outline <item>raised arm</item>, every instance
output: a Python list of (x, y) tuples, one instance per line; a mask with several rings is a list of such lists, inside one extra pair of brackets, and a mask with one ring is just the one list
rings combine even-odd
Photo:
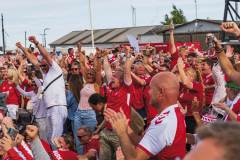
[(28, 51), (28, 49), (22, 46), (23, 45), (19, 42), (17, 42), (16, 45), (19, 49), (21, 49), (26, 56), (27, 58), (34, 66), (39, 67), (39, 63), (37, 59), (37, 57), (36, 57)]
[(35, 37), (36, 36), (30, 36), (29, 39), (29, 41), (35, 44), (35, 45), (38, 49), (43, 57), (47, 62), (49, 65), (52, 65), (52, 59), (47, 51), (39, 42)]
[(177, 50), (175, 45), (174, 32), (174, 27), (172, 23), (169, 27), (169, 31), (170, 35), (169, 39), (170, 51), (169, 49), (170, 53), (170, 54), (174, 54)]
[(108, 84), (111, 80), (112, 76), (112, 70), (110, 64), (109, 64), (107, 55), (105, 55), (104, 58), (103, 66), (104, 70), (107, 80)]
[(131, 71), (131, 67), (133, 63), (134, 59), (135, 58), (132, 58), (130, 51), (130, 47), (127, 47), (126, 50), (126, 61), (124, 65), (124, 80), (125, 84), (130, 85), (132, 82)]
[[(231, 62), (225, 54), (224, 50), (223, 50), (221, 45), (219, 41), (215, 40), (216, 44), (216, 52), (221, 66), (223, 70), (226, 74), (231, 80), (236, 82), (239, 86), (240, 84), (240, 72), (237, 72), (234, 68)], [(240, 38), (240, 30), (235, 22), (224, 22), (226, 23), (222, 23), (222, 25), (220, 27), (224, 32), (231, 33), (235, 35), (236, 37)]]
[(240, 85), (240, 72), (236, 71), (233, 66), (231, 62), (226, 55), (224, 50), (221, 45), (219, 41), (216, 40), (216, 53), (218, 57), (220, 65), (223, 71), (231, 80), (235, 82), (239, 85)]
[(86, 80), (86, 69), (87, 71), (86, 62), (86, 58), (84, 54), (80, 51), (78, 50), (77, 54), (79, 55), (79, 59), (81, 72), (83, 76), (84, 80)]
[(19, 67), (18, 70), (18, 75), (21, 82), (23, 82), (25, 78), (22, 73), (23, 73), (23, 63), (21, 62)]
[(180, 78), (182, 82), (187, 88), (192, 89), (193, 88), (193, 84), (187, 76), (184, 70), (184, 64), (182, 58), (180, 58), (179, 57), (178, 62), (177, 64), (180, 77)]
[(102, 83), (102, 77), (101, 73), (102, 69), (101, 57), (100, 52), (101, 51), (97, 50), (94, 61), (95, 66), (94, 66), (96, 70), (96, 82), (100, 87)]

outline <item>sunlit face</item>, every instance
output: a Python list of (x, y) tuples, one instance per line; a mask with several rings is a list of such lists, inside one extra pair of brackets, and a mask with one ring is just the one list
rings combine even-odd
[(71, 68), (71, 73), (75, 75), (78, 75), (79, 73), (79, 69), (78, 65), (72, 65)]
[(61, 148), (64, 149), (68, 149), (69, 147), (69, 146), (66, 142), (63, 137), (60, 137), (58, 140), (58, 142)]
[(119, 88), (120, 87), (122, 82), (123, 82), (123, 72), (119, 70), (116, 70), (113, 74), (112, 78), (111, 79), (111, 84), (110, 85), (112, 89)]
[(134, 70), (137, 75), (144, 75), (145, 73), (145, 68), (143, 64), (144, 63), (138, 62), (134, 65)]
[(87, 131), (86, 133), (84, 129), (78, 129), (77, 134), (77, 136), (81, 144), (87, 144), (89, 141), (91, 137), (92, 136), (87, 133)]
[(160, 107), (159, 98), (159, 92), (156, 87), (153, 83), (150, 83), (150, 88), (149, 92), (151, 99), (151, 105), (156, 108), (159, 108)]
[(48, 72), (49, 68), (49, 67), (46, 60), (44, 58), (41, 63), (40, 67), (45, 74)]
[(181, 49), (180, 52), (180, 56), (183, 58), (187, 56), (188, 54), (188, 53), (187, 49)]
[(204, 73), (208, 72), (211, 68), (211, 66), (209, 66), (206, 62), (202, 62), (202, 72)]
[(87, 81), (86, 79), (87, 83), (94, 83), (95, 82), (95, 78), (96, 74), (95, 71), (91, 70), (88, 70), (86, 75)]
[(237, 92), (230, 88), (226, 87), (226, 92), (227, 96), (230, 100), (234, 100), (236, 97), (238, 92)]
[(33, 90), (36, 92), (38, 91), (38, 88), (35, 82), (33, 80), (31, 85), (32, 89)]
[(197, 58), (195, 57), (191, 57), (187, 58), (187, 60), (188, 64), (192, 66), (192, 65), (196, 65), (197, 61)]
[(159, 61), (160, 65), (164, 65), (165, 64), (165, 60), (163, 56), (160, 56)]

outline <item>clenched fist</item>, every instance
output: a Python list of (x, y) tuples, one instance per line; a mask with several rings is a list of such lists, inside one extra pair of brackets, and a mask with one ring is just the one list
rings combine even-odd
[(235, 22), (225, 22), (219, 27), (225, 32), (235, 34), (238, 38), (240, 35), (240, 30), (238, 26)]
[(35, 44), (38, 44), (38, 42), (35, 36), (30, 36), (28, 39), (29, 41)]

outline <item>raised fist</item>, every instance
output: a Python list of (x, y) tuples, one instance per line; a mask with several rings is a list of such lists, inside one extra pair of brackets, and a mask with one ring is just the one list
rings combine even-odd
[(18, 42), (16, 43), (16, 47), (18, 47), (20, 49), (24, 48), (23, 47), (21, 43), (22, 42)]
[(234, 34), (238, 37), (240, 36), (240, 30), (238, 26), (235, 22), (225, 22), (219, 27), (225, 32), (226, 32)]
[(32, 125), (27, 125), (26, 130), (27, 135), (32, 139), (35, 139), (38, 135), (38, 128), (36, 126)]
[(29, 41), (35, 44), (37, 44), (39, 42), (37, 41), (35, 36), (30, 36), (28, 39)]

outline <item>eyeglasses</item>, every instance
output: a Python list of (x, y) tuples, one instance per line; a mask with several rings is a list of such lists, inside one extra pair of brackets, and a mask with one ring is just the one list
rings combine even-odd
[(34, 83), (32, 83), (32, 86), (38, 86)]
[(85, 135), (77, 136), (79, 139), (84, 138), (82, 137), (88, 136), (86, 133)]
[(78, 71), (78, 68), (71, 68), (72, 71)]
[(44, 64), (39, 66), (42, 68), (46, 68), (47, 66), (47, 64)]

